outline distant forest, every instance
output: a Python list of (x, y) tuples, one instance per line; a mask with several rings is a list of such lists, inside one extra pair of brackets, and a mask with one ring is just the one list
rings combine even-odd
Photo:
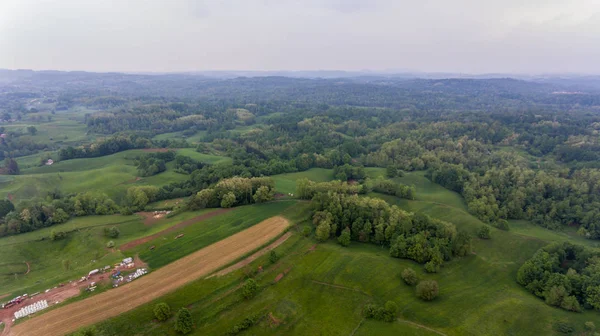
[[(383, 167), (393, 176), (404, 171), (425, 171), (429, 179), (464, 196), (471, 213), (486, 223), (508, 231), (508, 219), (525, 219), (552, 230), (574, 225), (588, 239), (600, 239), (600, 89), (600, 79), (527, 81), (512, 79), (425, 79), (390, 77), (372, 77), (321, 79), (273, 77), (220, 79), (193, 75), (140, 75), (13, 71), (0, 71), (0, 115), (4, 124), (26, 120), (44, 123), (50, 121), (39, 118), (40, 112), (52, 116), (79, 106), (89, 110), (84, 119), (86, 131), (99, 137), (97, 142), (66, 145), (38, 143), (28, 132), (7, 131), (7, 138), (0, 138), (0, 155), (8, 160), (46, 150), (57, 151), (59, 160), (107, 155), (126, 149), (156, 147), (194, 147), (200, 152), (218, 151), (232, 158), (233, 162), (216, 166), (179, 160), (178, 167), (190, 175), (187, 181), (161, 186), (153, 200), (191, 195), (215, 185), (219, 180), (236, 176), (250, 178), (305, 170), (315, 167), (336, 169), (336, 178), (349, 181), (360, 179), (360, 167)], [(162, 171), (165, 163), (154, 157), (139, 158), (139, 169), (144, 177)], [(60, 202), (51, 200), (39, 213), (53, 221), (51, 206)], [(111, 213), (118, 210), (110, 201), (108, 205), (88, 213)], [(178, 132), (179, 139), (155, 140), (156, 135)], [(57, 206), (69, 215), (75, 215), (75, 206)], [(36, 99), (43, 101), (43, 108), (32, 108), (27, 104)], [(5, 223), (6, 230), (19, 230), (16, 223)], [(185, 140), (192, 135), (201, 140), (194, 143)], [(15, 221), (25, 221), (22, 217), (8, 215)], [(78, 201), (73, 194), (68, 200)]]

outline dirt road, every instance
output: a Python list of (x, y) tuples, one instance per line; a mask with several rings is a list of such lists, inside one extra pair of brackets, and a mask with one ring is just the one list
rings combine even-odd
[(56, 336), (63, 335), (73, 332), (82, 327), (93, 324), (118, 315), (151, 301), (192, 281), (202, 277), (258, 248), (279, 235), (288, 227), (289, 223), (285, 218), (277, 216), (269, 219), (176, 261), (136, 280), (131, 283), (81, 301), (76, 302), (41, 315), (23, 323), (15, 326), (10, 331), (10, 335), (19, 336), (41, 335), (48, 336)]

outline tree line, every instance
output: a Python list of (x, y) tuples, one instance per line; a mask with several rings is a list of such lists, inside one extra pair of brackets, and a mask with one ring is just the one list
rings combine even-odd
[(321, 241), (337, 238), (342, 245), (347, 245), (347, 240), (365, 242), (389, 246), (389, 253), (393, 257), (410, 259), (425, 265), (425, 270), (429, 272), (437, 272), (445, 260), (450, 260), (455, 256), (465, 256), (471, 252), (471, 238), (468, 233), (457, 230), (454, 224), (431, 218), (422, 214), (412, 214), (390, 205), (381, 199), (344, 194), (334, 190), (315, 194), (312, 199), (311, 203), (313, 211), (312, 220), (315, 226), (317, 239)]
[(517, 281), (529, 291), (535, 295), (544, 299), (547, 304), (571, 311), (579, 312), (585, 309), (593, 309), (600, 310), (600, 253), (568, 242), (552, 244), (537, 251), (534, 256), (523, 264), (517, 272)]

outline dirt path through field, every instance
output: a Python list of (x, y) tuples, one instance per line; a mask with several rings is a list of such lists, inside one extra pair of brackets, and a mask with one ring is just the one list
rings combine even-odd
[(409, 321), (398, 318), (397, 320), (402, 323), (410, 324), (410, 325), (427, 330), (437, 334), (441, 336), (447, 336), (447, 334), (441, 332), (434, 329), (428, 327), (424, 325)]
[(218, 272), (208, 277), (209, 278), (216, 276), (223, 276), (242, 268), (258, 258), (262, 256), (268, 252), (274, 249), (286, 241), (292, 234), (291, 232), (287, 232), (287, 233), (283, 235), (277, 240), (266, 247), (255, 253), (241, 261)]
[(121, 314), (166, 294), (192, 281), (202, 277), (258, 248), (279, 235), (288, 227), (289, 223), (285, 218), (277, 216), (268, 219), (258, 224), (167, 265), (136, 280), (131, 283), (51, 311), (15, 326), (10, 330), (10, 335), (17, 336), (28, 336), (33, 335), (56, 336), (68, 334), (84, 326), (90, 325)]
[(163, 230), (152, 235), (140, 238), (124, 244), (119, 247), (120, 251), (125, 251), (132, 248), (150, 241), (166, 234), (180, 229), (193, 224), (199, 221), (205, 220), (213, 217), (233, 210), (233, 208), (220, 208), (220, 209), (212, 211), (190, 219), (181, 222), (164, 230)]

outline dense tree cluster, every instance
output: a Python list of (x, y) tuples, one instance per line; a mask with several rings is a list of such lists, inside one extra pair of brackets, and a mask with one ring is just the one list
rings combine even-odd
[(529, 260), (522, 265), (517, 274), (517, 282), (537, 296), (545, 299), (547, 304), (568, 310), (578, 312), (585, 308), (600, 310), (600, 253), (567, 242), (563, 243), (555, 243), (541, 249)]
[(166, 163), (175, 160), (175, 151), (167, 151), (165, 152), (147, 153), (143, 155), (139, 156), (135, 159), (134, 164), (137, 168), (139, 175), (145, 177), (155, 175), (162, 172), (166, 170)]
[(223, 179), (210, 188), (203, 189), (191, 197), (188, 203), (188, 208), (193, 210), (205, 208), (217, 207), (221, 206), (226, 208), (241, 205), (266, 202), (272, 200), (274, 196), (274, 182), (271, 178), (263, 177), (244, 178), (242, 177), (232, 177), (234, 178)]
[(93, 143), (79, 147), (75, 147), (69, 146), (60, 150), (58, 154), (60, 160), (66, 160), (78, 158), (88, 158), (108, 155), (127, 150), (137, 148), (149, 148), (152, 146), (152, 142), (146, 138), (134, 135), (119, 135), (99, 140)]
[(333, 237), (341, 237), (345, 230), (349, 230), (351, 240), (390, 245), (390, 255), (394, 257), (411, 259), (423, 264), (428, 272), (437, 272), (443, 262), (449, 260), (454, 256), (463, 256), (470, 253), (471, 237), (463, 232), (458, 232), (453, 224), (434, 219), (422, 214), (413, 214), (406, 212), (379, 199), (349, 195), (330, 191), (316, 194), (311, 201), (314, 211), (312, 219), (315, 226), (317, 239), (323, 241)]
[(0, 236), (16, 234), (33, 231), (42, 228), (65, 222), (73, 216), (102, 215), (115, 214), (119, 209), (115, 202), (106, 195), (92, 192), (87, 192), (74, 195), (62, 197), (56, 194), (49, 195), (44, 201), (24, 202), (5, 215), (0, 224)]
[(578, 225), (583, 236), (592, 239), (600, 239), (600, 170), (588, 168), (572, 171), (561, 171), (551, 174), (544, 171), (538, 171), (525, 167), (514, 165), (506, 167), (491, 167), (482, 174), (470, 173), (461, 166), (447, 164), (431, 168), (430, 175), (433, 181), (451, 189), (462, 193), (468, 204), (469, 211), (483, 221), (497, 225), (505, 219), (526, 219), (544, 227), (555, 229), (568, 225)]
[(126, 195), (124, 201), (125, 205), (130, 212), (143, 210), (147, 204), (155, 201), (162, 198), (160, 196), (162, 189), (155, 186), (135, 186), (127, 189)]
[(312, 199), (316, 194), (331, 192), (347, 194), (362, 194), (366, 192), (365, 188), (361, 185), (357, 184), (350, 184), (344, 181), (339, 181), (339, 180), (328, 182), (316, 182), (306, 179), (308, 178), (303, 178), (296, 181), (296, 194), (295, 196), (301, 199)]
[(175, 172), (186, 174), (190, 174), (199, 169), (201, 169), (206, 165), (203, 163), (195, 160), (187, 156), (181, 155), (177, 155), (174, 160), (175, 166), (174, 165)]
[(391, 195), (401, 198), (407, 199), (414, 200), (416, 195), (416, 189), (414, 186), (410, 186), (395, 182), (392, 180), (378, 179), (373, 180), (369, 180), (369, 183), (367, 183), (368, 189), (369, 189), (375, 192)]
[(362, 166), (353, 166), (349, 164), (345, 164), (341, 166), (336, 166), (333, 168), (334, 178), (338, 180), (345, 181), (351, 181), (349, 180), (361, 182), (367, 177), (365, 170)]
[(364, 314), (366, 318), (384, 321), (387, 322), (393, 322), (396, 318), (396, 316), (398, 311), (398, 307), (396, 303), (392, 301), (387, 301), (383, 307), (372, 304), (367, 304), (364, 309)]

